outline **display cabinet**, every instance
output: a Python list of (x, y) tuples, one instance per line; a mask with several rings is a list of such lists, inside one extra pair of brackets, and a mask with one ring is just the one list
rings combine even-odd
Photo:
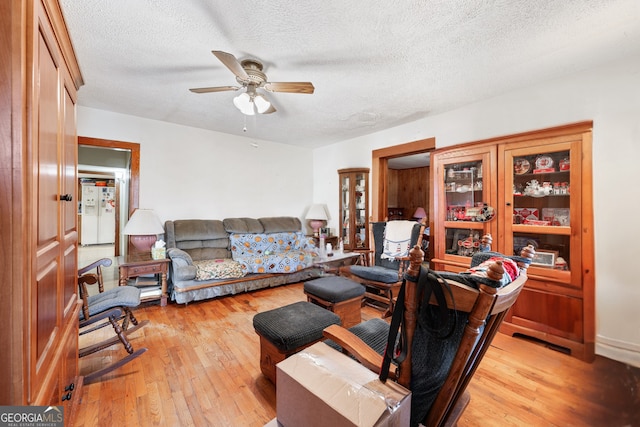
[(536, 256), (528, 270), (529, 279), (519, 298), (507, 315), (501, 329), (503, 333), (524, 335), (545, 341), (560, 349), (584, 360), (593, 360), (595, 339), (593, 229), (591, 169), (591, 123), (582, 123), (463, 146), (433, 153), (435, 209), (433, 214), (432, 239), (435, 243), (433, 264), (436, 269), (458, 272), (469, 265), (469, 257), (476, 251), (483, 249), (482, 237), (492, 235), (492, 250), (507, 254), (518, 254), (522, 247), (532, 243), (536, 250)]
[(439, 259), (444, 270), (455, 271), (468, 267), (471, 255), (480, 249), (482, 238), (492, 238), (497, 232), (497, 222), (491, 220), (495, 215), (496, 192), (495, 181), (491, 171), (495, 169), (496, 153), (496, 146), (485, 146), (481, 147), (470, 147), (459, 150), (444, 151), (433, 155), (432, 169), (435, 173), (435, 187), (436, 206), (442, 207), (431, 215), (434, 220), (434, 225), (431, 229), (431, 241), (434, 255)]
[(342, 239), (345, 250), (369, 250), (369, 193), (369, 168), (353, 168), (338, 170), (339, 178), (340, 210), (339, 214), (340, 224), (340, 236)]

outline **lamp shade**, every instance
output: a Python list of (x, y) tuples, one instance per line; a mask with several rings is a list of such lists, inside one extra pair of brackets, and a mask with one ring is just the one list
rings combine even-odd
[(328, 219), (326, 209), (324, 204), (313, 204), (309, 209), (305, 218), (309, 220), (309, 224), (313, 230), (314, 236), (319, 237), (319, 230), (323, 225), (324, 221)]
[(233, 103), (243, 114), (248, 115), (254, 115), (255, 113), (254, 109), (254, 105), (250, 95), (247, 93), (243, 93), (238, 96), (234, 98)]
[(144, 251), (148, 251), (156, 240), (158, 234), (164, 233), (164, 229), (159, 219), (152, 209), (137, 209), (130, 218), (123, 230), (123, 234), (131, 236), (131, 243), (139, 250)]
[(421, 219), (428, 217), (423, 207), (418, 207), (414, 213), (412, 218)]
[(305, 218), (309, 220), (327, 220), (328, 218), (326, 211), (325, 205), (321, 204), (313, 204), (309, 209)]
[(258, 112), (258, 113), (262, 114), (266, 112), (271, 106), (270, 102), (263, 96), (258, 94), (253, 99), (253, 101)]

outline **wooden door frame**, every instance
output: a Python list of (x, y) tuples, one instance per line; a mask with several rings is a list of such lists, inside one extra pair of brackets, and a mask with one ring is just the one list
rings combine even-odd
[[(140, 163), (140, 144), (136, 143), (113, 140), (109, 140), (80, 136), (78, 136), (78, 146), (83, 145), (104, 148), (127, 150), (131, 152), (131, 161), (129, 183), (128, 215), (130, 218), (132, 214), (139, 206), (139, 185)], [(119, 255), (120, 241), (120, 237), (119, 226), (116, 226), (115, 245), (115, 255)]]
[(372, 205), (372, 210), (371, 217), (373, 221), (382, 221), (385, 219), (388, 206), (388, 160), (393, 158), (422, 153), (429, 152), (435, 149), (435, 137), (433, 137), (375, 150), (372, 151), (372, 187), (371, 191)]

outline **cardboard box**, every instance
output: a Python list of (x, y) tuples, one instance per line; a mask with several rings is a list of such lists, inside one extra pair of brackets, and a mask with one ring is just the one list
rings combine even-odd
[(406, 426), (410, 424), (411, 395), (410, 391), (390, 380), (385, 383), (380, 382), (377, 375), (349, 357), (320, 342), (284, 360), (276, 365), (276, 400), (277, 422), (286, 427), (324, 427), (361, 426), (365, 427), (380, 426)]
[(538, 220), (539, 218), (539, 213), (538, 209), (534, 208), (514, 208), (514, 216), (519, 216), (523, 219), (534, 220)]
[(549, 221), (551, 225), (558, 226), (570, 226), (570, 209), (566, 208), (542, 208), (542, 216), (544, 220)]

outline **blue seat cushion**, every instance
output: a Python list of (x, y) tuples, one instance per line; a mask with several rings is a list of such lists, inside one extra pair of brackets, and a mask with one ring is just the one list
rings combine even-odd
[(358, 283), (344, 277), (336, 276), (327, 276), (305, 282), (303, 287), (305, 292), (330, 302), (335, 303), (348, 300), (362, 296), (365, 292), (365, 287)]
[[(361, 339), (370, 347), (378, 353), (383, 356), (387, 343), (390, 324), (380, 318), (373, 318), (371, 319), (351, 327), (348, 330)], [(342, 351), (342, 348), (338, 344), (331, 340), (326, 340), (325, 343), (338, 351)]]
[(341, 325), (340, 317), (332, 312), (306, 301), (302, 301), (275, 309), (256, 314), (253, 319), (253, 326), (257, 333), (266, 339), (282, 352), (290, 351), (322, 339), (324, 328), (334, 324)]
[[(89, 317), (114, 307), (137, 307), (140, 303), (140, 289), (133, 286), (119, 286), (115, 288), (107, 290), (104, 292), (88, 297)], [(80, 315), (80, 319), (84, 321), (84, 317), (81, 311)]]
[(390, 284), (395, 283), (399, 281), (398, 276), (398, 269), (391, 269), (378, 266), (369, 266), (371, 267), (354, 265), (355, 266), (351, 266), (349, 271), (353, 274), (361, 278), (368, 280)]

